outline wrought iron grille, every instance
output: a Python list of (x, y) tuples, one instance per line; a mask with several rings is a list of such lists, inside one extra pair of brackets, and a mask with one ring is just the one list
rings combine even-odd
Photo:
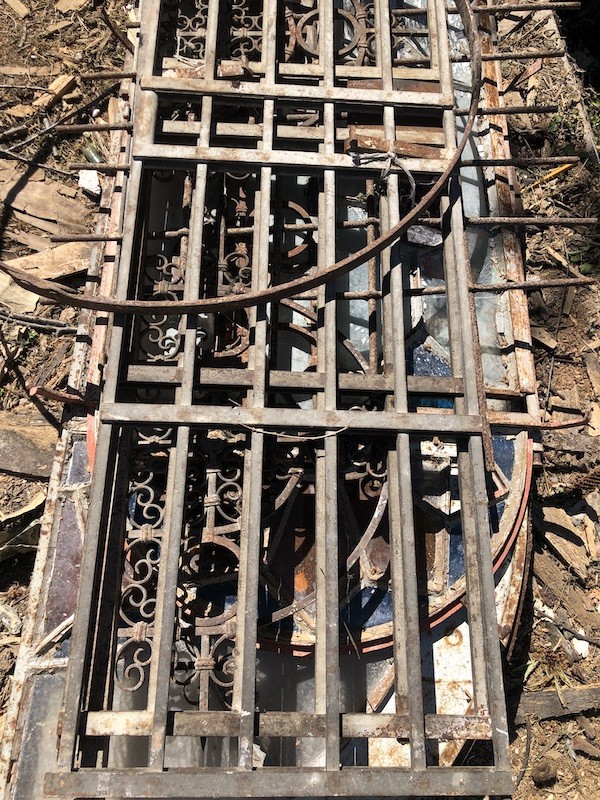
[[(265, 303), (184, 314), (176, 310), (115, 317), (100, 412), (101, 426), (57, 770), (46, 777), (50, 797), (182, 797), (503, 794), (511, 790), (491, 551), (508, 506), (506, 486), (522, 441), (491, 434), (474, 315), (471, 254), (458, 176), (398, 242), (368, 256), (347, 274), (317, 285), (319, 272), (374, 243), (417, 205), (452, 162), (458, 135), (450, 51), (464, 52), (466, 6), (448, 10), (442, 0), (286, 0), (146, 0), (143, 5), (134, 117), (133, 154), (117, 291), (121, 299), (189, 301), (234, 298), (299, 281), (299, 290)], [(469, 636), (461, 650), (469, 697), (461, 712), (444, 707), (435, 693), (436, 657), (429, 624), (459, 582)], [(482, 767), (453, 767), (446, 748), (470, 739), (489, 743)]]

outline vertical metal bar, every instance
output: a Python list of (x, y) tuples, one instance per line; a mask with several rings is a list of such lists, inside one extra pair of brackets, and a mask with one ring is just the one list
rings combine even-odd
[[(395, 497), (390, 506), (390, 544), (391, 556), (393, 651), (394, 655), (396, 710), (400, 714), (407, 708), (410, 728), (409, 742), (412, 768), (416, 770), (424, 769), (426, 764), (420, 645), (419, 607), (418, 596), (410, 447), (410, 434), (399, 434), (396, 438), (396, 450), (389, 453), (388, 472), (391, 496), (398, 490), (398, 503)], [(398, 249), (385, 250), (383, 255), (390, 275), (390, 302), (388, 323), (392, 328), (392, 341), (395, 411), (402, 412), (408, 411), (408, 396), (405, 353), (405, 331), (402, 263), (398, 260)], [(391, 24), (388, 1), (380, 0), (382, 61), (390, 65), (390, 70), (384, 73), (384, 89), (392, 88), (391, 53)], [(390, 175), (387, 180), (387, 196), (381, 213), (382, 223), (389, 228), (396, 224), (400, 217), (400, 196), (398, 175)], [(385, 136), (393, 142), (396, 137), (395, 108), (387, 105), (384, 109), (384, 122)]]
[[(445, 275), (447, 295), (447, 310), (454, 377), (464, 377), (464, 396), (456, 399), (456, 413), (476, 414), (480, 412), (480, 402), (474, 377), (477, 367), (471, 336), (471, 326), (466, 325), (466, 319), (471, 320), (470, 308), (464, 308), (471, 300), (464, 297), (469, 270), (464, 234), (462, 205), (457, 191), (452, 199), (445, 198), (441, 201), (440, 209), (442, 216), (449, 214), (450, 235), (445, 236), (444, 245)], [(475, 513), (481, 502), (485, 505), (486, 521), (481, 531), (483, 536), (488, 536), (487, 507), (484, 473), (477, 479), (477, 493), (471, 470), (469, 454), (460, 450), (459, 442), (458, 465), (464, 547), (470, 634), (471, 664), (473, 679), (473, 699), (476, 709), (487, 714), (488, 702), (486, 672), (486, 657), (480, 646), (486, 633), (486, 618), (483, 614), (476, 549), (478, 524)], [(453, 148), (456, 143), (455, 116), (445, 113), (446, 147)], [(485, 416), (485, 404), (481, 411)]]
[[(425, 4), (424, 13), (426, 13), (426, 22), (428, 33), (428, 37), (430, 56), (430, 68), (434, 73), (439, 72), (441, 64), (440, 42), (438, 37), (439, 31), (436, 24), (437, 19), (436, 12), (440, 5), (440, 0), (428, 0)], [(441, 0), (441, 2), (445, 7), (445, 0)]]
[[(244, 467), (244, 498), (242, 512), (240, 538), (240, 556), (238, 590), (238, 613), (236, 631), (234, 687), (232, 709), (241, 714), (238, 760), (239, 766), (246, 769), (252, 769), (253, 760), (256, 660), (256, 647), (261, 519), (262, 473), (264, 437), (262, 433), (252, 432)], [(262, 168), (261, 173), (261, 183), (258, 213), (254, 223), (258, 239), (255, 248), (253, 287), (262, 288), (267, 284), (269, 272), (269, 228), (271, 181), (271, 168)], [(264, 406), (265, 390), (267, 308), (263, 305), (256, 309), (252, 358), (254, 373), (254, 385), (250, 403), (256, 407)]]
[[(204, 230), (204, 209), (206, 194), (206, 182), (208, 174), (207, 164), (196, 166), (195, 184), (193, 192), (192, 209), (190, 220), (190, 237), (187, 258), (185, 280), (185, 298), (198, 298), (203, 270), (202, 259), (202, 246)], [(177, 402), (184, 405), (191, 405), (194, 387), (194, 378), (197, 348), (196, 343), (196, 337), (198, 322), (198, 315), (186, 315), (181, 387), (178, 393)], [(210, 125), (210, 115), (212, 104), (212, 98), (203, 98), (202, 109), (203, 128), (202, 139)], [(205, 130), (204, 120), (208, 120)]]
[[(149, 75), (153, 75), (154, 64), (158, 40), (158, 34), (160, 23), (162, 0), (142, 0), (140, 18), (140, 30), (138, 56), (138, 70), (140, 74)], [(141, 91), (136, 87), (136, 92)]]
[[(185, 281), (185, 297), (191, 299), (198, 298), (202, 275), (202, 248), (204, 232), (204, 214), (208, 168), (206, 164), (196, 166), (196, 173), (191, 216), (189, 225), (190, 229), (190, 238), (188, 248)], [(191, 405), (194, 385), (194, 376), (196, 356), (196, 333), (198, 321), (197, 315), (187, 315), (183, 359), (183, 376), (178, 402), (187, 405)], [(205, 75), (210, 76), (214, 75), (216, 59), (216, 52), (219, 17), (219, 0), (209, 0), (208, 15), (205, 45)], [(201, 113), (201, 131), (198, 142), (201, 147), (209, 147), (213, 105), (213, 98), (206, 96), (202, 98)]]
[[(462, 205), (458, 191), (454, 192), (452, 199), (445, 197), (440, 201), (440, 211), (449, 229), (444, 231), (444, 271), (446, 288), (447, 311), (453, 376), (463, 378), (464, 395), (456, 398), (456, 411), (460, 414), (479, 414), (480, 410), (476, 384), (474, 380), (476, 366), (471, 337), (470, 314), (468, 306), (469, 298), (465, 298), (461, 282), (466, 280), (469, 268), (464, 235)], [(473, 572), (466, 563), (471, 655), (475, 706), (479, 709), (487, 708), (487, 698), (484, 661), (478, 644), (484, 634), (484, 621), (481, 617), (477, 578), (468, 579)], [(459, 452), (458, 462), (463, 533), (463, 538), (471, 543), (476, 534), (473, 510), (475, 506), (474, 487), (466, 474), (470, 472), (467, 453)], [(454, 126), (454, 116), (444, 115), (447, 149), (456, 146), (456, 132)]]
[[(393, 314), (391, 292), (384, 290), (387, 284), (389, 288), (391, 264), (391, 248), (387, 248), (380, 254), (381, 283), (383, 291), (382, 305), (383, 351), (383, 357), (384, 373), (389, 373), (393, 368), (393, 342), (397, 328), (393, 322)], [(392, 20), (389, 0), (378, 0), (376, 7), (376, 18), (378, 22), (378, 35), (377, 44), (382, 73), (382, 88), (389, 90), (393, 85), (392, 38)], [(395, 142), (396, 134), (396, 128), (393, 107), (390, 111), (385, 110), (384, 125), (385, 135)], [(384, 220), (384, 210), (387, 206), (391, 191), (389, 186), (395, 186), (397, 201), (397, 182), (390, 184), (388, 179), (387, 190), (387, 197), (382, 193), (380, 199), (380, 236), (383, 232)], [(386, 218), (386, 225), (389, 225), (389, 213)]]
[[(203, 271), (202, 258), (202, 249), (204, 234), (204, 212), (206, 196), (206, 184), (208, 176), (208, 165), (198, 164), (196, 170), (192, 209), (190, 220), (190, 238), (188, 246), (185, 281), (185, 298), (198, 298)], [(186, 315), (183, 361), (183, 371), (178, 403), (191, 406), (193, 393), (196, 358), (196, 334), (198, 323), (198, 315)], [(207, 68), (214, 68), (218, 20), (218, 0), (212, 0), (209, 7), (209, 23), (207, 33)], [(203, 147), (208, 147), (210, 140), (211, 121), (213, 105), (213, 97), (204, 96), (202, 100), (201, 112), (202, 126), (198, 144)]]
[[(463, 455), (469, 460), (463, 469), (459, 465), (459, 476), (462, 502), (462, 488), (465, 481), (471, 484), (471, 494), (474, 501), (469, 513), (473, 521), (472, 530), (464, 538), (465, 564), (468, 568), (467, 577), (469, 620), (471, 626), (472, 611), (471, 592), (476, 585), (476, 600), (483, 623), (483, 630), (480, 634), (481, 652), (477, 654), (483, 661), (487, 705), (492, 721), (492, 736), (495, 766), (501, 769), (511, 769), (508, 748), (508, 730), (495, 598), (495, 586), (491, 547), (487, 498), (484, 481), (485, 467), (482, 442), (479, 437), (471, 436), (468, 442), (468, 452)], [(477, 695), (477, 703), (481, 704), (481, 691)]]
[[(190, 439), (190, 428), (184, 427), (178, 430), (174, 464), (170, 464), (167, 488), (167, 497), (171, 504), (170, 517), (162, 544), (166, 556), (159, 569), (159, 583), (157, 589), (157, 611), (154, 647), (158, 649), (158, 658), (153, 659), (150, 676), (149, 697), (149, 709), (154, 713), (149, 762), (150, 769), (160, 770), (164, 769), (164, 760), (173, 650), (174, 627), (181, 541), (184, 523), (184, 509)], [(189, 299), (198, 297), (200, 282), (204, 208), (206, 189), (207, 165), (197, 165), (196, 179), (192, 197), (192, 209), (190, 221), (190, 236), (185, 267), (185, 279), (184, 298)], [(186, 315), (185, 320), (186, 331), (182, 357), (183, 374), (181, 386), (176, 392), (176, 403), (189, 406), (192, 402), (196, 345), (197, 315)], [(209, 0), (205, 64), (206, 74), (212, 74), (215, 65), (219, 9), (218, 0)], [(208, 145), (211, 124), (212, 98), (205, 97), (202, 101), (202, 130), (199, 144)]]
[(188, 427), (182, 427), (177, 430), (175, 455), (171, 453), (166, 491), (169, 508), (164, 510), (166, 523), (161, 543), (161, 557), (159, 567), (153, 655), (150, 672), (148, 710), (153, 711), (153, 725), (149, 756), (149, 769), (161, 771), (164, 767), (164, 759), (173, 648), (173, 632), (176, 615), (176, 592), (179, 568), (181, 537), (183, 524), (190, 431)]
[[(253, 431), (244, 469), (244, 497), (240, 538), (240, 557), (238, 591), (238, 606), (243, 616), (242, 622), (238, 612), (236, 634), (234, 688), (232, 709), (241, 715), (238, 758), (240, 768), (252, 769), (255, 719), (256, 648), (261, 532), (262, 528), (261, 509), (264, 435)], [(252, 285), (253, 289), (265, 288), (269, 281), (269, 236), (272, 172), (271, 168), (262, 168), (259, 201), (255, 214), (255, 238)], [(254, 375), (254, 383), (249, 402), (253, 407), (264, 407), (266, 391), (267, 341), (269, 307), (263, 305), (256, 308), (249, 319), (254, 326), (254, 342), (250, 357)], [(275, 81), (277, 8), (276, 0), (267, 0), (263, 19), (263, 55), (265, 59), (265, 80), (270, 83)], [(274, 101), (265, 99), (263, 109), (263, 132), (262, 149), (268, 151), (273, 147)]]
[[(467, 601), (473, 680), (473, 700), (477, 713), (490, 713), (492, 718), (494, 755), (496, 767), (509, 769), (507, 724), (497, 624), (489, 524), (489, 513), (483, 438), (486, 434), (486, 399), (481, 396), (482, 368), (480, 354), (473, 338), (476, 334), (476, 320), (468, 287), (471, 280), (469, 260), (464, 230), (464, 218), (458, 183), (451, 182), (448, 197), (441, 205), (442, 216), (449, 213), (450, 235), (444, 249), (449, 329), (453, 352), (453, 374), (464, 378), (464, 398), (457, 400), (457, 412), (471, 414), (481, 413), (483, 420), (482, 437), (470, 436), (466, 448), (459, 446), (458, 463), (467, 592)], [(450, 112), (444, 112), (444, 123), (447, 149), (456, 147), (456, 117)], [(490, 446), (489, 425), (487, 431)]]
[[(143, 179), (143, 166), (141, 162), (133, 161), (127, 188), (127, 198), (125, 203), (124, 218), (129, 222), (125, 228), (119, 259), (119, 266), (115, 296), (119, 299), (126, 299), (132, 268), (132, 260), (138, 229), (140, 212), (139, 207), (139, 201)], [(104, 377), (103, 402), (115, 402), (119, 372), (120, 353), (123, 341), (123, 331), (125, 323), (124, 315), (117, 314), (114, 318), (110, 337), (108, 357)]]
[(92, 640), (88, 637), (96, 585), (97, 556), (100, 539), (100, 530), (105, 504), (105, 487), (108, 483), (108, 467), (112, 462), (110, 456), (113, 431), (111, 425), (101, 425), (97, 447), (95, 467), (87, 523), (87, 529), (80, 573), (80, 581), (73, 630), (72, 648), (69, 657), (69, 669), (67, 673), (65, 692), (65, 706), (62, 720), (63, 728), (59, 749), (57, 763), (59, 770), (67, 770), (72, 768), (78, 727), (77, 722), (80, 708), (85, 666)]
[[(324, 440), (322, 452), (317, 452), (318, 464), (316, 546), (317, 559), (316, 574), (317, 605), (316, 662), (316, 713), (326, 713), (325, 768), (338, 771), (340, 763), (340, 692), (339, 625), (337, 482), (338, 462), (338, 445), (336, 437), (329, 437)], [(324, 348), (321, 356), (324, 360), (325, 383), (322, 401), (326, 410), (337, 408), (337, 324), (335, 282), (327, 283), (320, 297), (323, 302)], [(319, 269), (335, 261), (335, 233), (336, 199), (335, 173), (328, 169), (324, 174), (319, 220)], [(319, 4), (319, 56), (323, 71), (323, 88), (333, 87), (335, 76), (334, 4), (331, 0), (322, 0)], [(324, 134), (323, 152), (332, 155), (335, 148), (335, 112), (333, 103), (325, 103), (323, 112)]]
[[(338, 537), (337, 493), (338, 450), (336, 437), (325, 438), (322, 450), (317, 452), (317, 500), (316, 551), (317, 556), (316, 575), (317, 606), (316, 659), (316, 714), (324, 713), (326, 719), (325, 765), (328, 770), (339, 770), (340, 752), (340, 675), (339, 652)], [(322, 400), (325, 409), (335, 409), (337, 405), (337, 348), (335, 282), (325, 285), (323, 300), (325, 384)], [(321, 202), (319, 231), (326, 235), (320, 236), (319, 259), (321, 269), (335, 260), (335, 174), (328, 170), (324, 176), (324, 188)], [(325, 108), (326, 142), (333, 139), (333, 107), (328, 104)]]
[[(370, 297), (367, 303), (368, 339), (369, 351), (369, 369), (372, 374), (377, 374), (379, 370), (378, 345), (378, 321), (379, 301), (374, 297)], [(368, 262), (368, 291), (374, 293), (378, 288), (378, 257), (371, 257)], [(377, 238), (377, 232), (375, 224), (369, 224), (366, 228), (366, 240), (367, 244), (371, 244)], [(374, 181), (369, 179), (366, 183), (368, 202), (373, 203), (375, 198), (374, 185)]]
[[(69, 661), (63, 721), (63, 727), (57, 763), (59, 769), (69, 769), (73, 762), (77, 726), (88, 648), (88, 639), (96, 569), (102, 515), (105, 504), (105, 488), (108, 482), (109, 456), (113, 434), (112, 426), (101, 424), (98, 431), (94, 472), (91, 491), (89, 512), (86, 525), (86, 535), (80, 575), (80, 583), (73, 632), (73, 645)], [(111, 334), (103, 395), (109, 401), (116, 399), (119, 355), (122, 343), (124, 319), (118, 317), (114, 320)], [(125, 298), (127, 294), (136, 229), (136, 225), (131, 225), (124, 236), (120, 249), (119, 266), (116, 294), (119, 298)], [(134, 162), (127, 183), (127, 197), (123, 213), (124, 219), (136, 220), (138, 215), (138, 201), (142, 179), (142, 164)]]
[(503, 683), (494, 588), (495, 588), (490, 539), (488, 502), (485, 483), (485, 468), (482, 442), (479, 437), (471, 436), (468, 441), (467, 449), (460, 451), (458, 462), (466, 578), (468, 619), (470, 632), (473, 679), (473, 701), (478, 713), (489, 714), (493, 721), (493, 740), (495, 763), (498, 767), (509, 768), (507, 719)]
[(428, 26), (430, 30), (430, 45), (432, 56), (431, 67), (436, 69), (439, 73), (440, 89), (442, 96), (446, 98), (446, 102), (452, 102), (453, 98), (452, 81), (452, 65), (450, 60), (449, 43), (447, 24), (446, 4), (445, 0), (429, 0), (427, 5), (429, 9), (428, 20)]
[[(540, 412), (534, 361), (532, 356), (531, 335), (527, 310), (528, 299), (524, 292), (510, 291), (507, 301), (510, 312), (512, 333), (515, 350), (514, 356), (516, 377), (520, 390), (526, 393), (526, 402), (528, 413), (537, 418)], [(497, 205), (497, 212), (501, 217), (519, 213), (521, 202), (516, 199), (513, 188), (516, 183), (516, 167), (504, 168), (494, 168), (494, 182), (490, 192)], [(500, 230), (507, 280), (521, 281), (526, 278), (518, 230), (503, 226)], [(490, 153), (493, 158), (505, 158), (511, 156), (508, 132), (508, 119), (506, 114), (486, 115), (486, 123), (489, 127), (489, 141)], [(482, 67), (486, 82), (486, 105), (501, 108), (504, 85), (501, 61), (486, 61)], [(479, 20), (490, 32), (481, 32), (482, 52), (492, 54), (494, 41), (497, 37), (497, 19), (492, 15), (480, 14)]]
[(250, 770), (253, 764), (256, 658), (256, 641), (258, 602), (258, 583), (260, 548), (262, 463), (263, 459), (263, 434), (252, 432), (250, 439), (250, 447), (246, 453), (244, 469), (244, 500), (241, 519), (239, 576), (238, 585), (238, 610), (236, 632), (234, 687), (232, 710), (241, 714), (238, 757), (238, 767)]

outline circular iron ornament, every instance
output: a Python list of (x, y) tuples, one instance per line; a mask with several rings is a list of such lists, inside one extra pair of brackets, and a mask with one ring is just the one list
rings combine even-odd
[(319, 13), (316, 9), (305, 14), (299, 19), (294, 32), (296, 41), (304, 51), (314, 57), (318, 57), (319, 52), (317, 47), (313, 47), (308, 43), (307, 36), (305, 33), (305, 28), (312, 26), (313, 22), (318, 18)]

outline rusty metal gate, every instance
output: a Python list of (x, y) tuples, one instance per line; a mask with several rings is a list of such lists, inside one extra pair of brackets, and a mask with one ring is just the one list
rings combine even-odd
[[(143, 0), (133, 136), (117, 291), (122, 310), (114, 319), (100, 411), (100, 429), (57, 766), (46, 778), (47, 795), (67, 797), (220, 797), (509, 794), (512, 789), (492, 567), (488, 493), (498, 475), (491, 424), (509, 424), (511, 406), (524, 392), (495, 389), (504, 410), (490, 412), (475, 319), (475, 294), (467, 236), (491, 221), (465, 212), (459, 171), (506, 163), (463, 151), (476, 116), (482, 59), (473, 12), (463, 1), (448, 7), (443, 0)], [(442, 460), (447, 500), (464, 556), (472, 696), (463, 714), (443, 713), (423, 689), (428, 658), (428, 534), (424, 529), (423, 498), (435, 505)], [(440, 748), (443, 741), (487, 742), (478, 767), (445, 764)], [(445, 356), (418, 320), (428, 303), (446, 345)]]

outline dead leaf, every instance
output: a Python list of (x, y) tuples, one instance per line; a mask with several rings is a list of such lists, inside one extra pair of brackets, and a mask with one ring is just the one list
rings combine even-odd
[(557, 340), (544, 328), (537, 326), (531, 326), (531, 330), (532, 338), (539, 343), (550, 350), (554, 350), (558, 345)]
[(570, 268), (570, 264), (568, 260), (561, 254), (552, 248), (547, 246), (547, 253), (556, 261), (568, 270)]
[(600, 398), (600, 359), (597, 353), (593, 352), (586, 352), (583, 356), (590, 382), (596, 398)]
[(51, 235), (58, 235), (62, 232), (60, 226), (55, 222), (44, 220), (29, 214), (15, 210), (13, 212), (15, 217), (18, 221), (34, 227), (42, 231)]
[(35, 234), (20, 230), (14, 231), (7, 230), (3, 233), (7, 238), (18, 242), (33, 251), (39, 252), (47, 249), (53, 246), (49, 238), (48, 237)]
[(600, 760), (600, 750), (597, 746), (587, 741), (583, 736), (577, 736), (572, 739), (573, 746), (576, 752), (582, 753), (593, 759)]
[(7, 513), (6, 514), (0, 511), (0, 523), (4, 523), (22, 516), (36, 510), (41, 509), (46, 498), (47, 493), (46, 490), (39, 490), (26, 504), (15, 510)]
[(20, 633), (22, 626), (22, 621), (20, 617), (13, 608), (12, 608), (6, 603), (0, 602), (0, 625), (7, 630), (9, 634), (16, 635)]

